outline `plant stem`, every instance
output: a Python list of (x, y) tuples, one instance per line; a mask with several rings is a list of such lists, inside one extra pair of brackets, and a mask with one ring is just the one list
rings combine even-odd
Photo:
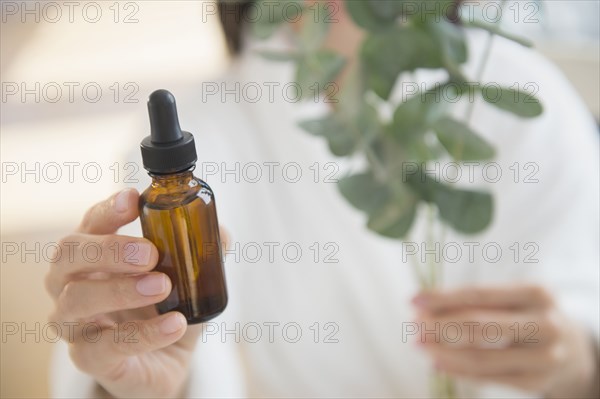
[(381, 182), (389, 182), (389, 176), (387, 170), (380, 161), (368, 143), (365, 143), (362, 147), (367, 159), (371, 166), (373, 170), (376, 179)]
[(433, 237), (434, 235), (435, 210), (434, 205), (429, 204), (427, 212), (427, 230), (426, 234), (427, 246), (428, 247), (434, 246), (434, 256), (433, 260), (427, 258), (427, 262), (429, 271), (429, 289), (434, 289), (437, 284), (437, 270), (438, 268), (436, 262), (437, 252), (435, 252), (436, 243)]
[[(486, 42), (485, 51), (483, 55), (476, 74), (475, 82), (480, 82), (482, 78), (490, 56), (493, 40), (495, 35), (493, 31), (489, 29), (488, 36)], [(465, 120), (466, 124), (469, 125), (473, 114), (474, 110), (475, 101), (472, 101), (469, 105), (466, 111)], [(507, 0), (501, 0), (500, 5), (500, 9), (503, 13)], [(498, 28), (501, 23), (501, 17), (497, 24)]]
[(421, 289), (426, 288), (428, 284), (426, 276), (423, 274), (419, 261), (417, 260), (413, 257), (411, 257), (411, 266), (413, 270), (413, 273), (419, 282), (419, 285)]
[[(441, 372), (435, 371), (433, 378), (433, 391), (434, 395), (448, 399), (453, 399), (457, 398), (455, 383), (452, 378)], [(494, 36), (494, 31), (489, 30), (485, 48), (483, 56), (476, 73), (476, 82), (481, 81), (490, 57)], [(433, 287), (441, 283), (442, 270), (444, 261), (441, 257), (441, 261), (437, 268), (433, 269), (430, 266), (431, 282), (431, 286)], [(465, 124), (469, 125), (473, 116), (475, 101), (472, 101), (467, 108), (465, 116)], [(440, 234), (440, 246), (444, 245), (446, 240), (447, 226), (442, 222)], [(432, 225), (433, 211), (430, 208), (429, 216), (430, 222), (427, 224)], [(500, 9), (503, 10), (507, 0), (502, 0), (500, 4)], [(462, 146), (459, 155), (455, 159), (462, 159)]]

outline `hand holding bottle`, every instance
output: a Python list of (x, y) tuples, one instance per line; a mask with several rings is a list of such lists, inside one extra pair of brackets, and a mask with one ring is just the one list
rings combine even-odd
[[(168, 297), (172, 287), (171, 282), (165, 274), (150, 271), (156, 266), (159, 256), (156, 248), (148, 239), (115, 235), (118, 228), (138, 218), (138, 194), (135, 190), (127, 189), (92, 207), (86, 214), (78, 230), (60, 241), (61, 256), (55, 256), (46, 279), (46, 287), (55, 302), (55, 307), (49, 321), (60, 324), (63, 331), (68, 331), (63, 326), (74, 326), (72, 337), (68, 337), (70, 355), (77, 368), (93, 376), (114, 397), (173, 397), (180, 394), (185, 382), (190, 361), (200, 330), (199, 326), (187, 326), (185, 317), (180, 312), (169, 312), (159, 316), (154, 305)], [(101, 248), (99, 256), (86, 254), (85, 248)], [(84, 329), (94, 323), (101, 329), (101, 338), (94, 343), (97, 333), (95, 328)]]
[[(191, 174), (197, 158), (193, 135), (180, 129), (174, 96), (166, 90), (157, 90), (150, 95), (148, 106), (152, 133), (142, 141), (141, 148), (144, 166), (152, 177), (152, 184), (140, 198), (136, 190), (125, 190), (94, 206), (88, 211), (76, 233), (62, 239), (46, 280), (46, 286), (56, 305), (50, 321), (75, 332), (68, 337), (70, 355), (76, 366), (94, 377), (111, 394), (118, 397), (174, 397), (181, 393), (200, 327), (187, 325), (206, 321), (220, 314), (226, 306), (227, 298), (220, 237), (213, 192), (207, 184)], [(116, 235), (118, 228), (135, 220), (139, 215), (145, 238)], [(91, 258), (87, 252), (90, 247), (98, 252)], [(90, 326), (95, 334), (89, 337)]]

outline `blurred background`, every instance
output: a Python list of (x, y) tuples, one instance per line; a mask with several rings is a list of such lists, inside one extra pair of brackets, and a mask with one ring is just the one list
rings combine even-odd
[[(2, 398), (46, 397), (48, 393), (48, 364), (52, 346), (45, 338), (44, 324), (51, 306), (42, 284), (48, 262), (45, 247), (73, 229), (90, 205), (118, 190), (128, 174), (143, 176), (143, 171), (123, 162), (127, 153), (136, 148), (146, 131), (146, 96), (156, 88), (168, 88), (173, 91), (206, 80), (214, 79), (229, 62), (212, 1), (201, 1), (67, 2), (22, 2), (0, 1), (2, 9), (0, 67), (2, 85), (0, 119), (0, 158), (2, 166), (0, 200), (0, 223), (2, 248), (0, 314), (2, 325), (0, 394)], [(520, 1), (515, 8), (524, 14), (519, 18), (507, 18), (502, 22), (506, 30), (524, 35), (536, 42), (536, 48), (559, 66), (577, 89), (598, 122), (600, 114), (600, 3), (596, 0)]]

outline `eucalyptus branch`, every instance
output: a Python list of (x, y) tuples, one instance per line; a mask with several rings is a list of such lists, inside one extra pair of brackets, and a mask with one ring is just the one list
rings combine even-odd
[[(513, 41), (526, 47), (532, 47), (533, 43), (530, 41), (521, 37), (511, 34), (502, 30), (495, 24), (491, 24), (479, 21), (463, 21), (463, 25), (467, 27), (479, 28), (487, 31), (491, 34), (503, 37), (509, 40)], [(503, 5), (501, 3), (500, 7), (503, 9)]]
[[(434, 221), (435, 207), (430, 204), (427, 207), (427, 220), (426, 233), (427, 245), (429, 249), (433, 244), (435, 247), (434, 232)], [(423, 288), (432, 289), (436, 287), (436, 277), (440, 269), (436, 265), (435, 258), (431, 262), (431, 257), (427, 259), (427, 263), (429, 271), (429, 280), (428, 285)]]
[[(454, 84), (459, 86), (457, 94), (462, 95), (465, 88), (470, 88), (461, 68), (468, 58), (466, 32), (459, 25), (450, 23), (442, 13), (433, 18), (425, 13), (406, 14), (402, 1), (352, 0), (343, 3), (352, 20), (365, 32), (365, 38), (356, 56), (362, 69), (355, 79), (360, 90), (351, 92), (349, 110), (333, 110), (326, 117), (299, 123), (303, 129), (326, 140), (333, 154), (340, 157), (363, 155), (367, 162), (365, 170), (340, 179), (338, 186), (342, 195), (367, 217), (367, 227), (376, 233), (389, 238), (404, 239), (409, 236), (417, 210), (425, 208), (427, 246), (433, 245), (438, 237), (440, 246), (445, 242), (448, 228), (466, 234), (475, 234), (485, 229), (492, 220), (493, 198), (489, 192), (461, 189), (433, 178), (419, 178), (421, 166), (411, 175), (398, 178), (398, 166), (407, 161), (422, 164), (445, 156), (457, 161), (490, 159), (495, 155), (494, 148), (469, 127), (474, 111), (474, 100), (468, 105), (463, 121), (453, 119), (443, 107), (452, 101), (443, 98), (444, 104), (414, 96), (397, 104), (391, 104), (390, 96), (402, 73), (426, 69), (447, 71), (450, 80), (436, 90), (418, 91), (417, 96), (431, 94), (435, 95)], [(295, 42), (298, 48), (286, 54), (262, 53), (269, 59), (296, 63), (296, 83), (308, 92), (317, 82), (320, 89), (343, 71), (344, 63), (340, 56), (322, 46), (327, 29), (325, 20), (301, 24), (301, 32)], [(484, 91), (478, 91), (488, 104), (519, 117), (532, 118), (542, 114), (542, 105), (533, 96), (518, 90), (500, 87), (501, 101), (488, 97)], [(499, 25), (462, 21), (462, 25), (488, 32), (484, 51), (476, 72), (477, 84), (481, 80), (489, 61), (494, 36), (499, 35), (527, 46), (529, 42), (501, 30)], [(427, 261), (422, 263), (411, 255), (411, 265), (422, 288), (429, 289), (441, 284), (443, 262)], [(437, 373), (433, 382), (436, 396), (455, 398), (456, 392), (452, 378)], [(370, 112), (367, 96), (377, 96), (380, 102), (395, 107), (391, 122)], [(263, 19), (254, 27), (260, 38), (265, 38), (284, 22), (282, 17), (270, 21)], [(265, 6), (262, 16), (270, 15), (268, 0), (257, 0), (257, 4)], [(435, 134), (436, 142), (429, 140), (429, 134)], [(445, 4), (448, 0), (426, 0)], [(301, 0), (285, 0), (302, 5)], [(501, 0), (502, 11), (507, 0)], [(341, 97), (340, 105), (349, 98)]]
[[(501, 33), (498, 27), (501, 23), (501, 20), (507, 0), (501, 0), (500, 5), (501, 14), (500, 19), (497, 24), (489, 25), (487, 31), (488, 35), (484, 52), (476, 74), (476, 81), (480, 83), (490, 58), (494, 35), (501, 35), (505, 37), (507, 36)], [(469, 125), (473, 115), (475, 104), (474, 99), (469, 105), (466, 112), (465, 119), (466, 124)], [(483, 28), (480, 23), (473, 21), (471, 25), (472, 26)]]
[(388, 171), (385, 167), (381, 162), (368, 143), (361, 146), (361, 147), (364, 152), (367, 159), (369, 163), (373, 169), (376, 179), (380, 182), (384, 183), (390, 180)]

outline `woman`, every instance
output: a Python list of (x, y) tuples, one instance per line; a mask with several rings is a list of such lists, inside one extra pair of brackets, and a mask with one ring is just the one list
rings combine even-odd
[[(224, 80), (192, 89), (189, 97), (178, 95), (182, 127), (195, 133), (203, 173), (217, 195), (220, 220), (232, 233), (227, 262), (230, 305), (221, 317), (203, 326), (188, 326), (176, 311), (158, 317), (151, 306), (167, 297), (171, 284), (165, 276), (152, 270), (158, 259), (157, 249), (144, 239), (116, 234), (118, 229), (137, 219), (138, 191), (127, 189), (90, 208), (77, 231), (62, 243), (99, 243), (105, 248), (123, 248), (130, 242), (138, 243), (136, 265), (107, 256), (92, 264), (76, 250), (74, 260), (57, 259), (47, 277), (47, 288), (57, 303), (51, 321), (77, 323), (67, 352), (58, 351), (55, 368), (56, 396), (173, 397), (221, 396), (294, 397), (332, 396), (427, 397), (428, 375), (432, 365), (461, 381), (469, 381), (463, 394), (478, 397), (596, 397), (598, 388), (598, 139), (595, 126), (575, 93), (558, 71), (535, 53), (498, 37), (494, 42), (483, 80), (508, 85), (536, 82), (545, 111), (538, 119), (522, 120), (478, 103), (471, 125), (496, 147), (501, 172), (511, 177), (484, 186), (495, 194), (495, 218), (489, 229), (473, 238), (449, 232), (447, 240), (474, 251), (445, 268), (445, 289), (420, 293), (409, 268), (410, 256), (427, 257), (421, 226), (417, 224), (411, 247), (370, 234), (360, 216), (346, 204), (326, 175), (350, 167), (330, 155), (323, 142), (297, 129), (296, 120), (325, 111), (327, 103), (294, 104), (278, 89), (294, 79), (290, 64), (274, 64), (257, 56), (254, 50), (264, 45), (248, 38), (239, 5), (222, 14), (226, 36), (236, 56)], [(327, 40), (329, 46), (351, 58), (362, 36), (342, 7)], [(484, 51), (485, 35), (469, 32), (470, 61), (464, 69), (472, 77)], [(535, 184), (527, 184), (513, 173), (527, 163), (535, 166)], [(98, 321), (105, 331), (96, 342), (81, 330), (89, 321)], [(280, 32), (265, 45), (280, 49), (290, 47), (286, 32)], [(505, 253), (497, 260), (479, 249), (491, 243)], [(262, 97), (248, 96), (242, 89), (248, 84), (264, 88)], [(418, 73), (417, 83), (435, 81), (434, 73)], [(527, 262), (522, 261), (526, 244), (537, 249)], [(94, 278), (96, 272), (105, 272), (105, 279)], [(498, 329), (490, 337), (489, 325)]]

